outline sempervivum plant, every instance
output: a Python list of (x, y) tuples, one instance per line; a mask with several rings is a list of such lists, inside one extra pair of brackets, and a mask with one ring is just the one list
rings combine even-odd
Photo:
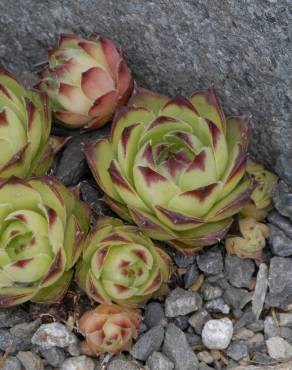
[(276, 175), (269, 171), (265, 170), (262, 165), (251, 160), (248, 160), (247, 165), (247, 170), (248, 174), (254, 178), (255, 182), (255, 187), (251, 195), (249, 200), (242, 210), (241, 214), (246, 217), (251, 217), (257, 220), (263, 220), (267, 215), (269, 211), (273, 208), (272, 199), (272, 190), (273, 186), (277, 183), (278, 179)]
[(97, 223), (97, 227), (90, 232), (84, 244), (83, 254), (81, 259), (77, 266), (77, 281), (81, 288), (83, 288), (91, 298), (100, 303), (110, 304), (114, 302), (124, 306), (135, 306), (154, 296), (158, 297), (166, 291), (168, 281), (170, 274), (170, 257), (163, 251), (154, 245), (151, 240), (140, 232), (136, 227), (132, 226), (124, 225), (121, 220), (107, 217), (101, 217)]
[(33, 174), (38, 175), (44, 175), (52, 163), (54, 155), (59, 148), (63, 145), (65, 139), (50, 136), (51, 124), (51, 117), (49, 101), (45, 94), (30, 90), (26, 90), (11, 74), (2, 68), (0, 68), (0, 178), (7, 178), (14, 175), (23, 178)]
[(92, 34), (87, 40), (77, 35), (66, 34), (62, 34), (59, 41), (59, 45), (57, 49), (50, 49), (48, 53), (48, 66), (40, 74), (42, 79), (36, 87), (47, 92), (52, 102), (54, 115), (59, 122), (74, 128), (81, 127), (96, 128), (101, 126), (110, 120), (117, 107), (126, 103), (132, 91), (133, 83), (132, 77), (121, 52), (106, 38)]
[(207, 245), (214, 244), (224, 236), (232, 222), (232, 216), (239, 212), (251, 194), (251, 182), (245, 175), (249, 125), (249, 120), (244, 117), (231, 117), (226, 119), (212, 86), (209, 90), (194, 94), (189, 100), (182, 97), (177, 97), (170, 100), (163, 96), (138, 88), (130, 102), (131, 106), (122, 109), (116, 114), (109, 139), (101, 139), (85, 148), (86, 158), (96, 181), (106, 194), (105, 201), (117, 213), (126, 220), (133, 221), (149, 236), (155, 239), (168, 241), (184, 253), (188, 253)]
[(89, 229), (89, 212), (87, 206), (77, 199), (76, 195), (65, 188), (60, 182), (46, 176), (32, 178), (26, 181), (15, 177), (0, 181), (0, 307), (4, 307), (19, 304), (29, 300), (37, 302), (54, 302), (60, 300), (68, 288), (72, 275), (72, 267), (80, 256), (83, 239)]
[(238, 220), (239, 231), (239, 235), (233, 235), (227, 236), (225, 244), (228, 253), (243, 258), (248, 258), (261, 259), (262, 251), (266, 244), (266, 239), (269, 235), (269, 227), (263, 223), (258, 222), (255, 218), (243, 218)]
[(139, 311), (134, 309), (124, 308), (117, 305), (99, 305), (96, 309), (86, 312), (80, 319), (78, 323), (78, 327), (81, 333), (85, 336), (87, 345), (97, 355), (104, 352), (116, 353), (126, 350), (130, 351), (132, 344), (132, 340), (136, 338), (138, 335), (141, 318)]

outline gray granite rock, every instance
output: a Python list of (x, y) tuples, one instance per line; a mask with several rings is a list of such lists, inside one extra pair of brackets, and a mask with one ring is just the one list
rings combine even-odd
[[(273, 198), (274, 204), (279, 213), (286, 217), (290, 218), (291, 221), (292, 219), (292, 193), (288, 186), (284, 181), (280, 181), (278, 184), (273, 187)], [(290, 182), (290, 186), (291, 184), (292, 182)]]
[(212, 248), (207, 250), (197, 256), (197, 261), (199, 269), (207, 274), (215, 275), (220, 273), (223, 269), (223, 263), (222, 252), (220, 248), (218, 247), (214, 247)]
[(280, 177), (282, 179), (287, 182), (287, 183), (292, 184), (292, 167), (288, 165), (289, 161), (290, 158), (289, 158), (283, 153), (284, 154), (280, 154), (276, 160), (276, 171)]
[(255, 270), (255, 266), (253, 261), (249, 259), (242, 259), (236, 256), (229, 256), (227, 255), (225, 259), (225, 264), (226, 276), (232, 286), (239, 288), (249, 288), (251, 284), (252, 277)]
[(217, 286), (207, 283), (202, 286), (201, 291), (203, 298), (203, 299), (207, 301), (221, 297), (223, 293), (221, 288)]
[(189, 325), (188, 320), (188, 316), (177, 316), (179, 317), (175, 317), (172, 321), (177, 327), (183, 331), (185, 331), (187, 329)]
[(145, 309), (144, 319), (143, 321), (149, 329), (150, 328), (151, 328), (162, 323), (164, 324), (166, 319), (165, 318), (164, 309), (162, 305), (158, 302), (151, 302), (149, 303), (148, 303)]
[(25, 370), (44, 370), (44, 366), (43, 362), (39, 356), (36, 353), (28, 351), (19, 351), (17, 355), (18, 360), (20, 361)]
[(243, 299), (247, 296), (248, 292), (247, 290), (233, 287), (234, 286), (229, 286), (224, 292), (223, 297), (224, 301), (234, 309), (237, 309), (241, 307), (241, 303)]
[(56, 45), (56, 37), (59, 32), (73, 32), (85, 35), (93, 31), (104, 34), (111, 38), (124, 48), (126, 57), (138, 81), (143, 85), (173, 95), (181, 91), (188, 95), (198, 88), (206, 87), (214, 82), (229, 114), (253, 114), (252, 150), (258, 158), (264, 159), (267, 164), (274, 165), (279, 153), (283, 154), (283, 163), (290, 161), (292, 150), (292, 131), (290, 123), (291, 105), (290, 74), (289, 70), (291, 50), (289, 31), (292, 16), (289, 10), (289, 0), (278, 2), (270, 0), (259, 4), (251, 0), (234, 3), (230, 1), (218, 2), (201, 0), (197, 1), (151, 1), (139, 2), (108, 0), (69, 0), (65, 2), (61, 0), (38, 2), (37, 7), (34, 0), (25, 0), (22, 6), (17, 7), (9, 0), (2, 0), (0, 4), (0, 26), (4, 31), (0, 37), (0, 56), (2, 64), (16, 73), (24, 80), (30, 81), (35, 79), (32, 71), (35, 65), (46, 60), (46, 48)]
[[(252, 359), (256, 364), (263, 365), (270, 365), (274, 363), (276, 361), (271, 358), (271, 357), (264, 353), (259, 352), (255, 352), (253, 355)], [(271, 369), (270, 367), (267, 369)]]
[(262, 333), (257, 333), (247, 341), (247, 344), (249, 349), (249, 353), (252, 354), (256, 352), (266, 352), (266, 344), (264, 336)]
[(178, 267), (182, 268), (186, 268), (190, 266), (195, 263), (195, 254), (193, 255), (184, 255), (181, 253), (175, 250), (172, 253), (173, 258)]
[(251, 310), (247, 309), (243, 314), (238, 321), (235, 322), (234, 328), (237, 330), (243, 327), (251, 324), (255, 322), (256, 321), (256, 317), (254, 313)]
[[(291, 370), (292, 366), (292, 361), (287, 362), (282, 364), (279, 364), (275, 365), (275, 361), (273, 360), (272, 359), (272, 364), (265, 366), (264, 364), (263, 366), (253, 365), (248, 366), (246, 365), (236, 367), (234, 370)], [(264, 356), (261, 357), (264, 358)]]
[(189, 323), (194, 329), (197, 334), (201, 334), (202, 330), (203, 327), (206, 322), (212, 318), (206, 310), (199, 310), (199, 311), (192, 315), (189, 319)]
[(39, 329), (35, 333), (32, 338), (32, 343), (35, 344), (44, 349), (48, 349), (54, 347), (66, 348), (72, 346), (76, 345), (78, 342), (77, 338), (74, 334), (70, 332), (66, 326), (57, 322), (46, 324), (41, 325)]
[(187, 332), (186, 331), (185, 335), (188, 342), (190, 346), (201, 345), (202, 343), (202, 341), (200, 335), (197, 335), (193, 333)]
[(285, 339), (291, 344), (292, 344), (292, 329), (288, 327), (280, 327), (280, 334), (279, 336)]
[(247, 327), (248, 329), (253, 331), (254, 333), (261, 332), (264, 330), (264, 320), (259, 320), (261, 319), (254, 321), (248, 324), (247, 323)]
[(5, 360), (1, 368), (1, 370), (22, 370), (22, 366), (20, 361), (19, 361), (17, 357), (12, 356), (8, 356)]
[(292, 258), (276, 257), (271, 258), (268, 281), (269, 285), (269, 292), (266, 298), (265, 302), (267, 307), (276, 307), (283, 308), (287, 304), (292, 302)]
[(214, 313), (218, 313), (229, 314), (230, 310), (230, 308), (225, 302), (223, 299), (224, 298), (218, 298), (207, 301), (205, 305), (205, 309), (209, 312)]
[(120, 369), (127, 370), (140, 370), (140, 366), (139, 366), (135, 363), (134, 362), (127, 359), (122, 355), (117, 355), (110, 361), (108, 365), (107, 370), (122, 370)]
[(162, 351), (175, 365), (174, 370), (198, 370), (198, 361), (196, 356), (189, 345), (187, 340), (185, 334), (173, 324), (169, 324), (166, 329), (164, 342)]
[(227, 356), (234, 360), (234, 361), (238, 361), (247, 356), (248, 354), (248, 349), (247, 344), (241, 341), (232, 341), (227, 350)]
[(227, 318), (222, 318), (224, 319), (210, 320), (204, 325), (202, 333), (202, 339), (205, 346), (210, 349), (217, 349), (219, 350), (227, 348), (231, 340), (233, 333), (233, 325), (231, 320)]
[(270, 228), (270, 236), (269, 240), (272, 252), (275, 255), (283, 257), (292, 256), (292, 222), (286, 217), (280, 215), (277, 211), (273, 211), (268, 217), (269, 224)]
[(239, 340), (243, 340), (245, 341), (253, 337), (254, 333), (253, 331), (243, 327), (237, 330), (235, 330), (233, 338)]
[(158, 352), (159, 351), (163, 341), (164, 337), (164, 329), (162, 325), (157, 325), (145, 333), (140, 336), (132, 348), (130, 352), (134, 358), (138, 359), (139, 360), (146, 361), (149, 356), (154, 352)]
[(10, 332), (6, 329), (0, 329), (0, 349), (1, 351), (5, 351), (11, 348), (12, 347), (13, 339), (13, 338)]
[(50, 365), (54, 367), (58, 367), (59, 366), (64, 362), (66, 357), (63, 349), (57, 347), (54, 347), (46, 349), (41, 349), (40, 352), (42, 356), (48, 363)]
[(151, 370), (173, 370), (174, 368), (174, 363), (167, 358), (166, 356), (159, 352), (155, 352), (147, 359), (146, 364), (149, 368)]
[(64, 149), (60, 159), (57, 165), (55, 176), (67, 186), (72, 185), (76, 185), (80, 180), (84, 174), (88, 171), (88, 167), (86, 163), (85, 158), (83, 151), (83, 145), (87, 143), (95, 140), (106, 135), (109, 130), (109, 124), (99, 130), (75, 136), (69, 140)]
[(289, 313), (279, 313), (279, 325), (282, 326), (287, 326), (291, 327), (292, 325), (292, 312), (287, 312)]
[(268, 339), (266, 342), (269, 356), (276, 360), (287, 360), (292, 358), (292, 346), (286, 341), (283, 338), (279, 337), (275, 337)]
[(199, 276), (199, 271), (196, 263), (194, 263), (189, 266), (188, 267), (184, 276), (184, 285), (185, 289), (187, 289), (191, 287), (194, 282), (195, 284), (195, 282)]
[(252, 311), (255, 315), (258, 320), (260, 316), (263, 309), (266, 295), (268, 286), (268, 267), (265, 263), (261, 263), (257, 274), (256, 283), (253, 295), (252, 296)]
[(11, 307), (9, 308), (2, 308), (0, 311), (0, 328), (9, 327), (28, 321), (29, 321), (29, 316), (27, 312), (23, 309), (20, 307)]
[(265, 338), (267, 339), (281, 335), (280, 334), (280, 329), (277, 322), (276, 322), (272, 316), (266, 316), (265, 320), (264, 321), (264, 330)]
[(14, 326), (10, 329), (10, 333), (12, 338), (12, 345), (10, 348), (10, 353), (14, 353), (18, 351), (28, 351), (31, 347), (31, 339), (35, 332), (41, 324), (41, 320), (37, 318), (37, 320), (27, 323), (26, 322), (18, 324)]
[(199, 364), (199, 370), (213, 370), (214, 368), (215, 367), (210, 367), (210, 366), (202, 362)]
[(80, 356), (66, 359), (63, 363), (60, 368), (60, 370), (95, 370), (96, 366), (95, 362), (90, 358), (86, 356), (82, 355), (84, 356)]
[(205, 351), (200, 351), (202, 352), (198, 352), (197, 355), (199, 361), (202, 362), (207, 363), (205, 364), (210, 364), (214, 362), (214, 360), (211, 354), (209, 353), (211, 352)]
[(80, 191), (82, 200), (88, 203), (93, 211), (94, 211), (96, 215), (105, 214), (105, 215), (109, 215), (111, 211), (109, 209), (105, 204), (105, 203), (101, 201), (102, 193), (102, 191), (95, 186), (88, 182), (88, 181), (85, 180), (80, 182), (79, 187), (80, 185)]
[(201, 296), (197, 293), (191, 292), (178, 287), (171, 292), (165, 301), (165, 315), (168, 317), (176, 317), (181, 315), (185, 315), (192, 312), (196, 311), (201, 308), (202, 304), (202, 300)]

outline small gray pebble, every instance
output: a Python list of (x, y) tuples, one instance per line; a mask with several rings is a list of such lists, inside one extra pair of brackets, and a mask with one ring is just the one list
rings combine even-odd
[(227, 348), (231, 340), (233, 333), (233, 325), (231, 320), (227, 318), (215, 320), (210, 320), (204, 325), (202, 333), (202, 339), (205, 346), (210, 349), (223, 349)]
[(173, 319), (173, 323), (180, 329), (183, 331), (184, 331), (188, 328), (189, 324), (188, 319), (190, 319), (186, 316), (178, 316)]
[(58, 367), (59, 366), (64, 362), (66, 357), (63, 349), (56, 347), (51, 347), (53, 348), (45, 349), (41, 349), (40, 352), (42, 356), (48, 363), (50, 365), (54, 367)]
[(183, 315), (196, 311), (201, 308), (202, 304), (202, 300), (201, 296), (197, 293), (188, 291), (178, 287), (171, 292), (168, 296), (165, 301), (165, 315), (168, 317), (175, 317)]
[(196, 356), (189, 344), (184, 333), (178, 328), (173, 324), (169, 324), (166, 329), (165, 338), (162, 351), (175, 365), (175, 370), (198, 370), (198, 361)]
[(3, 364), (1, 368), (1, 370), (21, 370), (22, 368), (20, 361), (16, 358), (18, 357), (10, 356), (8, 356)]
[[(117, 355), (112, 359), (108, 365), (107, 370), (140, 370), (140, 367), (132, 361), (129, 360), (124, 357), (126, 356), (121, 355)], [(60, 369), (63, 370), (68, 370), (66, 369)], [(88, 370), (90, 369), (85, 369)]]
[(41, 359), (36, 353), (28, 351), (19, 351), (17, 355), (18, 360), (20, 361), (25, 370), (44, 370), (44, 365)]
[(217, 298), (206, 302), (205, 307), (205, 308), (208, 312), (217, 313), (229, 314), (230, 310), (230, 307), (224, 302), (223, 298)]
[(199, 311), (192, 315), (189, 319), (189, 323), (194, 329), (197, 334), (201, 334), (202, 330), (203, 327), (206, 322), (212, 318), (206, 310), (199, 310)]
[(199, 276), (199, 271), (196, 263), (191, 264), (193, 265), (188, 266), (186, 273), (184, 275), (184, 285), (185, 289), (187, 289), (191, 287), (195, 282)]
[(197, 261), (199, 269), (207, 274), (210, 274), (215, 275), (220, 273), (223, 269), (223, 263), (222, 252), (220, 248), (216, 246), (212, 248), (197, 256)]
[(146, 305), (144, 317), (143, 323), (144, 322), (148, 328), (151, 328), (165, 321), (165, 316), (163, 306), (158, 302), (151, 302)]
[(221, 297), (223, 293), (221, 288), (217, 286), (212, 285), (212, 284), (207, 283), (202, 286), (201, 291), (204, 300), (207, 301)]
[(145, 361), (153, 352), (157, 352), (159, 351), (163, 341), (164, 337), (164, 329), (162, 325), (158, 325), (158, 326), (152, 328), (147, 332), (141, 335), (136, 342), (132, 348), (130, 352), (133, 357), (139, 360)]
[(241, 341), (232, 341), (227, 350), (227, 356), (231, 358), (235, 361), (239, 361), (240, 360), (248, 355), (248, 349), (247, 344)]
[(255, 269), (255, 265), (253, 261), (249, 259), (242, 259), (236, 256), (229, 256), (227, 255), (225, 259), (225, 266), (226, 274), (227, 278), (231, 285), (237, 288), (248, 288), (251, 286), (251, 282)]
[(146, 364), (149, 368), (151, 370), (173, 370), (174, 368), (174, 363), (167, 358), (166, 356), (159, 352), (154, 352), (147, 360)]

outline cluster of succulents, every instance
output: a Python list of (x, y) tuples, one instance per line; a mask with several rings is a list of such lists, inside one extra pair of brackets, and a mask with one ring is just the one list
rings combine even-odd
[[(140, 314), (138, 308), (151, 298), (161, 298), (167, 291), (172, 270), (171, 261), (160, 242), (164, 241), (184, 254), (193, 253), (222, 240), (227, 234), (232, 224), (237, 224), (237, 233), (231, 232), (226, 239), (227, 252), (241, 257), (259, 258), (270, 230), (262, 221), (272, 207), (271, 190), (278, 178), (261, 166), (247, 159), (248, 140), (250, 131), (250, 120), (244, 116), (226, 118), (214, 88), (193, 94), (189, 99), (179, 96), (172, 99), (136, 86), (133, 92), (133, 78), (122, 54), (108, 39), (93, 34), (87, 39), (74, 35), (62, 35), (57, 49), (49, 50), (48, 65), (41, 73), (41, 79), (34, 89), (28, 91), (7, 71), (0, 69), (0, 308), (23, 303), (30, 300), (36, 302), (58, 302), (65, 295), (75, 272), (76, 281), (92, 300), (100, 304), (96, 309), (85, 313), (79, 321), (79, 330), (85, 336), (89, 349), (95, 353), (129, 350), (139, 331)], [(68, 189), (53, 177), (46, 174), (53, 162), (55, 153), (66, 143), (67, 139), (51, 136), (51, 113), (58, 122), (72, 128), (96, 129), (113, 119), (110, 136), (88, 145), (84, 149), (88, 165), (97, 183), (104, 193), (103, 201), (122, 219), (101, 216), (95, 226), (90, 226), (90, 208), (79, 199), (78, 191)]]

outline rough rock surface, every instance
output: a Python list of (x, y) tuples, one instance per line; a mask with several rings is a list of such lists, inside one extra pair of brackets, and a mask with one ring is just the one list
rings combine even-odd
[(288, 362), (286, 363), (285, 363), (273, 366), (242, 366), (236, 367), (232, 370), (290, 370), (292, 367), (292, 362)]
[(291, 109), (291, 74), (289, 68), (291, 57), (291, 28), (292, 14), (289, 10), (289, 0), (278, 1), (266, 0), (259, 2), (240, 0), (236, 2), (229, 0), (220, 1), (206, 0), (191, 1), (163, 0), (159, 1), (87, 0), (49, 0), (45, 1), (23, 0), (20, 7), (10, 0), (2, 0), (0, 4), (0, 28), (5, 31), (0, 33), (0, 62), (24, 80), (31, 82), (34, 78), (33, 70), (35, 65), (46, 60), (46, 48), (56, 45), (57, 34), (61, 32), (73, 32), (85, 35), (93, 31), (109, 36), (125, 50), (126, 58), (138, 81), (147, 87), (160, 90), (171, 95), (181, 92), (188, 94), (197, 89), (207, 87), (214, 81), (228, 113), (252, 114), (254, 128), (252, 138), (255, 154), (262, 160), (274, 166), (279, 153), (282, 154), (277, 165), (280, 172), (283, 164), (292, 157), (292, 128), (290, 123)]

